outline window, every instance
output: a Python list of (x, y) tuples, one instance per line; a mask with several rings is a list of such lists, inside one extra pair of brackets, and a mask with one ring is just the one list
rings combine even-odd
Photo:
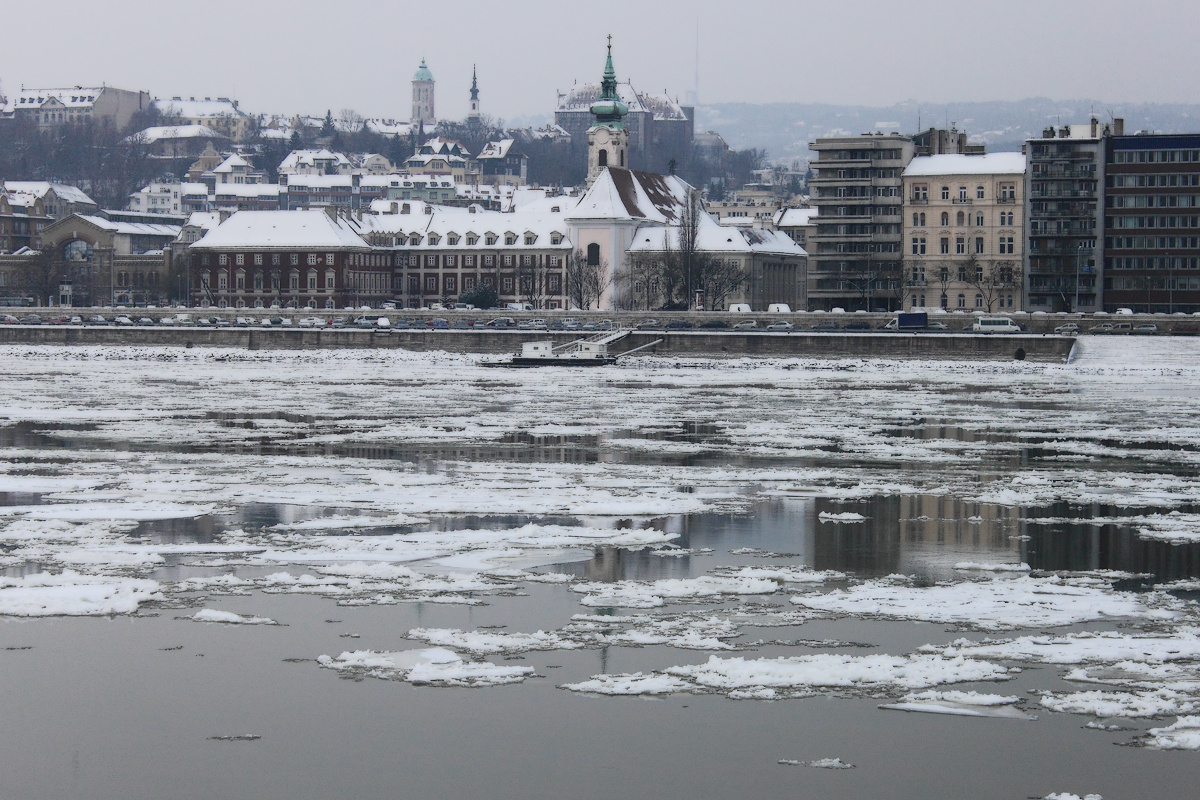
[(977, 212), (976, 217), (976, 221), (975, 223), (976, 227), (983, 227), (985, 223), (984, 220), (984, 216), (983, 212)]
[(513, 255), (503, 255), (503, 265), (506, 267), (511, 267), (513, 264)]
[(298, 270), (291, 270), (289, 277), (289, 289), (292, 291), (299, 291), (299, 274)]
[(976, 199), (981, 200), (985, 198), (985, 187), (981, 186), (977, 186), (976, 193)]
[(456, 278), (452, 276), (448, 276), (444, 278), (445, 290), (448, 293), (453, 293), (457, 291), (457, 285)]
[(273, 292), (277, 293), (280, 291), (281, 279), (280, 273), (274, 270), (271, 274), (271, 288)]
[(1000, 189), (1000, 198), (1001, 202), (1012, 202), (1015, 198), (1015, 184), (1001, 184)]
[(256, 253), (253, 257), (253, 261), (254, 265), (259, 266), (263, 265), (263, 257), (261, 253)]
[(245, 274), (244, 270), (237, 270), (235, 274), (235, 289), (240, 292), (245, 290)]
[(489, 232), (486, 236), (486, 242), (487, 246), (494, 246), (497, 241), (497, 236)]
[(256, 293), (262, 293), (264, 284), (263, 274), (261, 271), (256, 271), (253, 280), (253, 288)]
[(335, 263), (335, 254), (331, 253), (327, 253), (325, 257), (325, 264), (332, 267)]
[(427, 276), (425, 279), (425, 288), (427, 293), (435, 293), (437, 290), (437, 278), (434, 276)]
[(949, 246), (949, 239), (943, 236), (940, 240), (940, 254), (946, 255), (950, 253)]
[(964, 203), (968, 198), (967, 191), (967, 187), (963, 186), (960, 186), (958, 192), (958, 199)]
[(533, 256), (529, 255), (523, 255), (522, 258), (522, 266), (529, 267), (533, 266)]
[(505, 239), (505, 245), (516, 245), (516, 238), (515, 234), (506, 234)]
[(437, 264), (437, 255), (426, 255), (426, 267), (435, 267)]
[(966, 223), (966, 219), (964, 211), (959, 211), (956, 215), (956, 226), (963, 227)]
[(975, 308), (982, 308), (984, 304), (983, 300), (983, 296), (980, 294), (975, 294)]
[(958, 308), (966, 308), (966, 299), (964, 294), (959, 294), (957, 297), (957, 304)]
[(228, 264), (228, 256), (225, 254), (220, 254), (218, 258), (218, 263), (223, 266)]
[(225, 291), (228, 287), (228, 276), (226, 270), (223, 269), (218, 272), (218, 290)]
[(446, 266), (451, 267), (455, 267), (457, 262), (457, 257), (453, 255), (450, 255), (445, 257)]
[(536, 235), (530, 234), (526, 234), (524, 238), (524, 244), (527, 246), (531, 246), (535, 243), (536, 239)]
[(917, 213), (913, 213), (912, 218), (912, 224), (915, 228), (919, 226), (919, 216)]
[(409, 276), (408, 283), (408, 292), (411, 294), (418, 294), (420, 291), (420, 279), (416, 276)]
[(587, 266), (598, 266), (600, 262), (600, 247), (598, 243), (590, 243), (587, 248)]
[(956, 237), (955, 246), (955, 253), (960, 255), (966, 253), (966, 246), (965, 237)]
[(307, 274), (307, 286), (309, 291), (315, 291), (317, 288), (317, 280), (318, 276), (316, 270), (309, 270)]
[(335, 270), (326, 270), (325, 275), (325, 290), (332, 291), (335, 287)]
[(490, 255), (485, 255), (483, 258), (483, 262), (484, 266), (489, 267), (494, 267), (494, 256)]
[(474, 277), (464, 277), (463, 282), (463, 286), (464, 290), (469, 292), (475, 288), (476, 282)]
[(511, 293), (513, 288), (513, 279), (510, 277), (505, 277), (502, 281), (502, 285), (504, 293)]
[(1001, 236), (999, 239), (999, 252), (1002, 254), (1015, 254), (1015, 236)]
[(928, 201), (928, 186), (923, 184), (919, 185), (914, 185), (913, 190), (913, 200), (920, 201)]
[(308, 265), (312, 266), (317, 264), (317, 254), (308, 254), (307, 261)]
[(468, 255), (463, 257), (463, 262), (465, 267), (473, 267), (475, 264), (475, 256)]
[(919, 216), (919, 227), (926, 227), (926, 215), (923, 211)]
[(912, 250), (912, 255), (924, 255), (926, 252), (926, 241), (925, 237), (913, 237), (911, 242)]
[(556, 293), (560, 291), (560, 276), (556, 275), (549, 275), (547, 281), (547, 285), (549, 292)]
[(957, 281), (962, 282), (966, 282), (967, 278), (966, 268), (961, 266), (957, 270)]
[(941, 189), (941, 200), (950, 200), (950, 192), (949, 187), (943, 186)]
[(949, 220), (950, 220), (948, 212), (942, 212), (941, 217), (941, 226), (945, 227), (949, 227)]
[(235, 255), (235, 262), (237, 266), (243, 266), (245, 262), (245, 255), (240, 253)]
[(294, 253), (290, 255), (290, 264), (294, 266), (299, 264), (299, 254)]
[(974, 252), (977, 254), (982, 254), (984, 251), (984, 241), (983, 237), (975, 237), (975, 248)]

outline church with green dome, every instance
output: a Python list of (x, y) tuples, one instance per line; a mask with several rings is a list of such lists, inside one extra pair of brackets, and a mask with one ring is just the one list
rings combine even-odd
[(411, 124), (416, 125), (424, 124), (431, 126), (436, 125), (435, 106), (435, 84), (433, 76), (423, 57), (420, 64), (412, 80), (412, 103)]

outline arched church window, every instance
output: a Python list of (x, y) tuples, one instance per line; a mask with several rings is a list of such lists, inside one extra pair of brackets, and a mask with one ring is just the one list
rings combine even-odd
[(601, 167), (606, 167), (608, 160), (608, 155), (607, 150), (601, 149), (598, 153), (598, 165)]
[(600, 246), (596, 243), (590, 243), (587, 248), (587, 264), (590, 266), (598, 266), (600, 262)]

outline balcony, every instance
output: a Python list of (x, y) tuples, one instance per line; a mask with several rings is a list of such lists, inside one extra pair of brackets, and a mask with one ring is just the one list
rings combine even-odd
[(969, 205), (973, 204), (973, 199), (959, 197), (961, 198), (955, 198), (951, 201), (953, 205)]

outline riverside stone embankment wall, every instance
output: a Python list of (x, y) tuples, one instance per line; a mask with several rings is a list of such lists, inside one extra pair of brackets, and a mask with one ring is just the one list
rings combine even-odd
[[(507, 355), (519, 351), (522, 342), (551, 339), (562, 344), (582, 337), (579, 333), (512, 330), (381, 330), (346, 328), (307, 329), (280, 327), (223, 328), (195, 327), (106, 327), (43, 325), (36, 326), (0, 325), (0, 344), (210, 347), (233, 347), (260, 350), (365, 348)], [(739, 331), (676, 331), (667, 332), (635, 332), (611, 347), (616, 354), (662, 339), (642, 353), (664, 356), (925, 358), (936, 359), (1066, 361), (1074, 343), (1073, 338), (1039, 334), (1001, 335), (881, 333), (874, 332), (788, 333), (746, 333)]]

